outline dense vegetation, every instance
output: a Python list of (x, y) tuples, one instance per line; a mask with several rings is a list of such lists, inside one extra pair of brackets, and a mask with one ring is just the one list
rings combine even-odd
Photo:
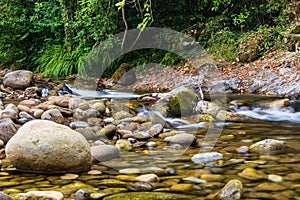
[[(284, 48), (283, 36), (287, 29), (293, 25), (300, 13), (300, 5), (298, 0), (247, 0), (243, 1), (233, 0), (205, 0), (201, 1), (183, 0), (124, 0), (120, 1), (112, 0), (0, 0), (0, 63), (2, 67), (25, 68), (57, 76), (65, 76), (77, 72), (86, 55), (100, 42), (119, 32), (134, 28), (142, 28), (146, 26), (167, 27), (190, 35), (217, 57), (229, 60), (235, 60), (240, 57), (241, 52), (255, 49), (257, 56), (263, 55), (269, 48)], [(173, 64), (178, 58), (164, 52), (153, 49), (147, 52), (141, 51), (125, 55), (119, 62), (134, 62), (148, 62), (156, 58)], [(109, 73), (113, 71), (119, 63), (115, 63), (115, 66), (110, 66)]]

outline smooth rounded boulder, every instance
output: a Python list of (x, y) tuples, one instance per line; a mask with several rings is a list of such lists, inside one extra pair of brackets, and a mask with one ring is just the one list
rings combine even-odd
[(33, 74), (31, 71), (25, 70), (18, 70), (6, 74), (3, 79), (3, 83), (4, 87), (10, 87), (13, 89), (24, 89), (30, 86), (32, 81)]
[(17, 132), (8, 142), (5, 149), (6, 156), (17, 169), (22, 171), (39, 172), (72, 172), (85, 171), (90, 169), (92, 162), (90, 146), (86, 139), (79, 133), (66, 126), (47, 120), (33, 120), (23, 125)]

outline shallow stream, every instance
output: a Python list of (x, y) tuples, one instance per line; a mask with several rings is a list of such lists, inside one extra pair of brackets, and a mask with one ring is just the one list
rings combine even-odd
[[(213, 164), (196, 164), (191, 161), (191, 157), (199, 151), (199, 146), (206, 134), (207, 128), (199, 128), (195, 131), (190, 131), (198, 138), (196, 144), (183, 149), (167, 146), (161, 138), (151, 138), (159, 145), (155, 147), (144, 147), (136, 148), (131, 152), (123, 152), (120, 160), (102, 163), (93, 164), (92, 168), (96, 173), (90, 172), (73, 173), (79, 177), (67, 178), (60, 174), (38, 174), (21, 172), (14, 169), (7, 159), (3, 159), (0, 174), (0, 190), (16, 198), (19, 193), (35, 190), (51, 190), (63, 192), (65, 199), (75, 199), (74, 193), (81, 189), (90, 192), (90, 199), (124, 199), (208, 199), (217, 192), (231, 179), (238, 179), (242, 181), (244, 189), (243, 199), (300, 199), (300, 111), (289, 109), (282, 110), (274, 109), (268, 110), (258, 107), (233, 107), (234, 111), (262, 120), (255, 122), (226, 122), (216, 144), (212, 150), (222, 153), (224, 158)], [(238, 153), (237, 148), (250, 145), (267, 138), (281, 140), (286, 142), (287, 148), (279, 152), (262, 154), (258, 153)], [(267, 176), (252, 180), (244, 178), (239, 175), (245, 168), (253, 168)], [(159, 177), (159, 181), (149, 183), (139, 182), (134, 179), (138, 176), (147, 173), (154, 173)]]

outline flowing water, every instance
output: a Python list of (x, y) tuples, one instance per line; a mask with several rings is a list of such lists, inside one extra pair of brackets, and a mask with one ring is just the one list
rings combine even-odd
[[(147, 199), (161, 199), (155, 196), (156, 192), (168, 192), (177, 195), (178, 199), (203, 199), (218, 191), (231, 179), (240, 179), (244, 187), (244, 193), (242, 199), (299, 199), (300, 193), (300, 113), (297, 106), (292, 106), (282, 109), (277, 108), (269, 109), (252, 106), (237, 106), (232, 109), (238, 113), (244, 114), (262, 120), (250, 122), (225, 123), (221, 134), (212, 150), (222, 153), (224, 158), (213, 164), (196, 164), (191, 161), (191, 156), (199, 152), (199, 145), (204, 138), (207, 130), (204, 124), (199, 124), (189, 131), (197, 136), (197, 144), (182, 148), (174, 146), (167, 146), (163, 139), (159, 138), (150, 139), (159, 145), (155, 147), (145, 147), (135, 148), (133, 152), (124, 152), (121, 159), (116, 162), (112, 161), (102, 164), (94, 164), (91, 168), (102, 172), (102, 174), (89, 174), (88, 172), (76, 173), (79, 177), (69, 180), (60, 177), (65, 174), (40, 174), (26, 173), (15, 170), (7, 159), (3, 159), (0, 174), (0, 187), (2, 191), (16, 198), (19, 193), (35, 190), (53, 190), (62, 192), (66, 199), (74, 199), (73, 195), (77, 190), (82, 189), (89, 191), (92, 199), (144, 199), (130, 196), (112, 196), (116, 194), (139, 192), (142, 196), (148, 194)], [(254, 143), (267, 138), (285, 141), (288, 146), (284, 150), (272, 153), (237, 153), (236, 149), (242, 146), (249, 146)], [(245, 168), (254, 168), (268, 176), (255, 180), (251, 180), (240, 177), (239, 175)], [(146, 173), (154, 173), (159, 176), (159, 181), (151, 183), (145, 183), (134, 181), (135, 176)], [(121, 169), (132, 169), (139, 168), (139, 172), (131, 174), (122, 173)], [(276, 180), (269, 180), (270, 175), (278, 175)], [(139, 112), (147, 112), (147, 106)], [(187, 195), (181, 197), (182, 193)], [(180, 189), (175, 186), (179, 185)]]

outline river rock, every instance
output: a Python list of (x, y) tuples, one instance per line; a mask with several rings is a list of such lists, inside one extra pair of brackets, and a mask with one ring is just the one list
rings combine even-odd
[(112, 145), (99, 145), (91, 147), (91, 153), (93, 161), (94, 162), (103, 162), (111, 160), (115, 158), (119, 158), (120, 156), (120, 149)]
[(136, 181), (145, 182), (157, 182), (159, 181), (159, 177), (155, 174), (143, 174), (145, 175), (141, 175), (137, 177), (136, 176)]
[(31, 71), (23, 70), (18, 70), (16, 71), (10, 72), (5, 75), (3, 79), (3, 83), (4, 87), (10, 87), (13, 89), (25, 89), (25, 88), (30, 86), (31, 84), (33, 75)]
[(95, 133), (91, 127), (88, 127), (84, 128), (79, 128), (75, 129), (76, 131), (80, 133), (88, 140), (96, 140), (97, 138)]
[(196, 109), (195, 109), (197, 113), (202, 114), (209, 114), (214, 117), (216, 117), (219, 112), (223, 110), (225, 111), (225, 109), (220, 105), (214, 102), (207, 101), (201, 100), (200, 102), (199, 100), (196, 106)]
[(164, 140), (170, 143), (174, 143), (183, 145), (187, 145), (188, 146), (194, 143), (195, 143), (196, 139), (197, 139), (195, 135), (191, 134), (184, 133), (180, 133), (178, 134), (177, 134), (173, 136), (166, 137)]
[(282, 182), (283, 181), (283, 177), (278, 175), (272, 174), (270, 174), (267, 176), (268, 180), (275, 182)]
[(252, 168), (248, 168), (244, 169), (241, 173), (238, 173), (239, 176), (246, 179), (251, 180), (257, 180), (266, 179), (267, 177), (268, 176), (264, 173), (260, 171), (258, 171)]
[(42, 114), (41, 119), (44, 120), (48, 120), (61, 124), (65, 123), (64, 122), (64, 118), (60, 111), (57, 109), (51, 109), (46, 111)]
[(4, 118), (6, 119), (1, 119), (0, 122), (0, 139), (5, 143), (6, 143), (16, 134), (17, 130), (17, 128), (13, 121), (9, 118)]
[(122, 150), (129, 151), (133, 150), (133, 146), (128, 140), (122, 139), (120, 140), (118, 140), (115, 145), (117, 147)]
[(3, 192), (0, 191), (0, 199), (3, 200), (13, 200), (13, 198)]
[(104, 127), (100, 130), (96, 132), (97, 137), (104, 137), (110, 139), (112, 139), (115, 135), (117, 128), (115, 125), (111, 124), (108, 125)]
[(62, 193), (54, 191), (30, 191), (20, 196), (23, 196), (24, 198), (29, 200), (30, 199), (49, 200), (62, 200), (64, 198)]
[(243, 187), (242, 183), (238, 180), (233, 179), (235, 180), (230, 180), (221, 190), (218, 194), (217, 197), (217, 199), (224, 200), (228, 200), (241, 199), (241, 198), (243, 194)]
[(7, 144), (5, 149), (7, 157), (16, 168), (23, 171), (51, 172), (80, 171), (88, 170), (91, 166), (91, 153), (89, 144), (85, 138), (79, 133), (66, 126), (58, 124), (54, 122), (46, 120), (35, 120), (28, 122), (20, 128), (16, 134), (11, 138)]
[(190, 115), (194, 112), (194, 108), (197, 102), (198, 97), (197, 96), (193, 91), (187, 88), (182, 86), (174, 89), (159, 100), (152, 106), (151, 111), (156, 111), (160, 112), (163, 116), (167, 116), (178, 117)]
[(75, 121), (70, 123), (70, 127), (74, 129), (79, 128), (85, 128), (89, 126), (90, 125), (86, 122), (82, 121)]
[(48, 101), (50, 101), (54, 102), (55, 105), (62, 107), (68, 107), (70, 99), (72, 99), (72, 96), (67, 94), (66, 95), (58, 96), (50, 96), (48, 99)]
[(267, 139), (263, 140), (251, 145), (249, 148), (250, 151), (255, 152), (266, 152), (280, 150), (285, 147), (285, 142), (283, 141), (272, 139)]
[(214, 162), (218, 160), (223, 158), (223, 155), (221, 153), (215, 152), (206, 152), (204, 153), (200, 153), (193, 155), (191, 159), (194, 163), (199, 164), (203, 163)]
[(91, 108), (96, 110), (101, 113), (105, 113), (106, 109), (106, 107), (104, 103), (105, 102), (98, 100), (100, 101), (98, 101), (91, 105)]
[(76, 192), (74, 195), (74, 199), (77, 200), (86, 200), (90, 199), (90, 192), (86, 190), (81, 189), (77, 191)]
[(34, 109), (33, 112), (33, 117), (37, 119), (40, 119), (42, 115), (44, 112), (44, 110), (40, 109)]
[(113, 118), (117, 120), (120, 120), (132, 117), (130, 113), (125, 111), (120, 111), (118, 112), (117, 112), (113, 114)]
[(19, 117), (22, 118), (24, 118), (28, 120), (29, 121), (35, 119), (35, 118), (26, 112), (22, 111), (19, 113)]
[(16, 120), (18, 117), (18, 112), (17, 112), (13, 109), (9, 109), (7, 108), (1, 111), (0, 112), (0, 117), (1, 119), (8, 118), (13, 119), (11, 120)]
[(163, 129), (163, 126), (160, 124), (155, 124), (147, 131), (148, 133), (151, 137), (155, 137), (159, 134), (162, 133)]
[(276, 191), (285, 190), (287, 187), (276, 183), (264, 182), (262, 183), (261, 183), (254, 188), (255, 190), (260, 191)]
[[(86, 100), (78, 98), (71, 98), (69, 101), (68, 106), (70, 110), (75, 110), (73, 109), (79, 108), (80, 104), (82, 104), (86, 102)], [(87, 105), (86, 110), (88, 107)]]

